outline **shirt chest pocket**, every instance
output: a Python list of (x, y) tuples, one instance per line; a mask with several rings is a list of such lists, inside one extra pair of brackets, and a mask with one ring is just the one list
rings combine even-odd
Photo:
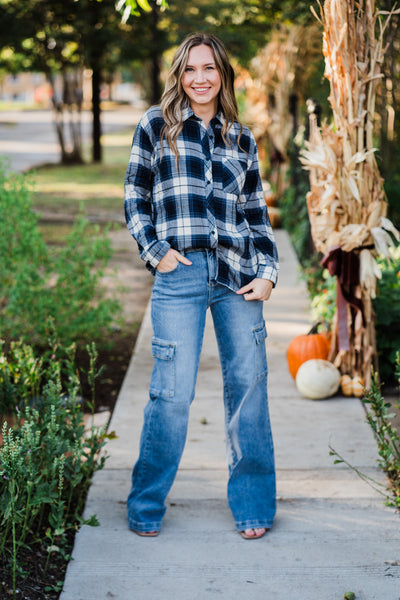
[(231, 193), (239, 195), (241, 194), (246, 179), (247, 169), (247, 162), (242, 160), (230, 157), (222, 157), (222, 182), (223, 188), (226, 193)]

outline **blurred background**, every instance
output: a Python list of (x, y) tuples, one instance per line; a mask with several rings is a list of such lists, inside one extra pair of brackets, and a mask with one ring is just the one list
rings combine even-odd
[[(127, 230), (123, 210), (123, 184), (134, 128), (148, 106), (159, 102), (174, 50), (187, 34), (198, 31), (217, 34), (226, 44), (234, 68), (240, 120), (252, 129), (258, 146), (265, 199), (273, 228), (285, 228), (298, 257), (300, 275), (308, 285), (313, 325), (306, 339), (323, 336), (326, 344), (334, 339), (337, 281), (321, 265), (322, 256), (313, 243), (307, 204), (311, 180), (301, 161), (310, 133), (310, 121), (340, 136), (329, 99), (332, 90), (325, 73), (326, 39), (318, 1), (287, 0), (0, 0), (0, 423), (14, 424), (4, 443), (0, 434), (0, 503), (6, 516), (1, 525), (0, 596), (16, 597), (16, 582), (23, 591), (19, 597), (34, 600), (56, 599), (61, 591), (65, 570), (93, 469), (98, 467), (87, 460), (89, 444), (84, 430), (89, 418), (106, 428), (89, 440), (92, 459), (106, 441), (105, 431), (129, 364), (139, 328), (150, 296), (152, 281)], [(357, 78), (336, 91), (351, 115), (346, 124), (352, 130), (359, 114), (359, 146), (363, 148), (373, 125), (373, 150), (378, 168), (374, 183), (379, 191), (379, 210), (387, 210), (393, 225), (400, 229), (400, 130), (398, 120), (400, 97), (400, 53), (399, 18), (392, 0), (337, 0), (328, 25), (334, 41), (330, 56), (332, 69), (351, 79), (350, 71), (361, 79), (359, 104), (353, 108), (351, 90)], [(400, 246), (390, 256), (377, 256), (379, 278), (376, 296), (371, 299), (381, 382), (388, 385), (385, 399), (376, 393), (383, 438), (380, 454), (391, 476), (399, 507), (399, 439), (389, 424), (400, 422), (397, 386), (400, 382)], [(354, 35), (365, 63), (354, 50), (344, 68), (340, 50), (349, 50), (338, 7), (349, 23), (366, 15), (365, 35)], [(363, 392), (359, 375), (360, 335), (352, 339), (354, 381)], [(11, 446), (16, 483), (1, 470)], [(365, 88), (378, 78), (376, 95), (365, 110)], [(345, 162), (339, 142), (327, 146), (341, 168)], [(342, 192), (355, 172), (336, 178)], [(383, 33), (383, 48), (375, 64), (376, 39)], [(39, 416), (22, 429), (21, 424), (32, 415), (30, 407), (37, 407)], [(336, 218), (335, 207), (326, 203), (321, 214)], [(319, 357), (305, 355), (303, 339), (298, 347), (302, 361)], [(34, 468), (41, 485), (31, 493)], [(373, 207), (372, 190), (360, 199)], [(321, 155), (316, 151), (317, 167), (321, 167)], [(351, 158), (361, 164), (360, 151)], [(368, 178), (357, 175), (357, 184)]]
[[(242, 121), (251, 128), (257, 141), (266, 198), (273, 227), (283, 226), (289, 233), (312, 294), (321, 292), (321, 256), (314, 250), (305, 196), (310, 188), (308, 173), (302, 167), (298, 157), (309, 135), (309, 117), (314, 114), (318, 124), (332, 121), (329, 80), (324, 76), (323, 30), (318, 2), (298, 0), (168, 0), (0, 0), (0, 151), (5, 169), (28, 173), (34, 168), (32, 206), (40, 218), (39, 227), (46, 241), (54, 246), (60, 245), (72, 227), (71, 223), (82, 210), (92, 222), (113, 224), (112, 242), (116, 251), (131, 257), (133, 244), (116, 231), (124, 230), (122, 183), (134, 127), (147, 107), (159, 102), (168, 68), (176, 46), (192, 31), (206, 31), (220, 35), (229, 51), (236, 74), (236, 92)], [(374, 140), (378, 165), (388, 199), (388, 215), (396, 227), (400, 225), (400, 131), (397, 120), (400, 97), (400, 41), (397, 33), (400, 15), (395, 13), (386, 21), (387, 13), (394, 7), (390, 0), (378, 0), (374, 7), (382, 14), (372, 24), (375, 28), (384, 27), (384, 52), (374, 114)], [(142, 275), (144, 288), (135, 288), (129, 297), (120, 292), (120, 299), (129, 298), (134, 308), (125, 317), (126, 322), (140, 320), (148, 296), (149, 280)], [(116, 262), (119, 276), (125, 283), (127, 263)], [(330, 307), (324, 304), (322, 320), (331, 321)], [(397, 295), (391, 303), (391, 314), (396, 311)], [(393, 333), (392, 321), (386, 339)], [(135, 270), (135, 282), (141, 279)]]

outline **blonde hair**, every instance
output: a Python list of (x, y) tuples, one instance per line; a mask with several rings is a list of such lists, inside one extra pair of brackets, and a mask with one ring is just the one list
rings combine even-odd
[(234, 71), (230, 63), (225, 47), (219, 38), (215, 35), (202, 33), (194, 33), (185, 38), (175, 53), (167, 78), (164, 92), (161, 101), (161, 107), (165, 123), (161, 133), (161, 140), (165, 135), (168, 145), (179, 160), (179, 152), (177, 146), (177, 138), (183, 127), (182, 111), (188, 104), (188, 99), (182, 87), (182, 79), (187, 63), (190, 50), (196, 46), (205, 45), (210, 47), (213, 53), (216, 66), (221, 79), (221, 88), (219, 94), (219, 107), (225, 118), (221, 133), (224, 144), (231, 145), (227, 138), (227, 134), (234, 121), (238, 121), (238, 109), (234, 89)]

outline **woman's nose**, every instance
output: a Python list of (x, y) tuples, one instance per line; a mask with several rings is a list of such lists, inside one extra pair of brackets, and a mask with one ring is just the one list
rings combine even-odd
[(205, 80), (204, 73), (202, 69), (200, 69), (196, 71), (195, 76), (195, 82), (197, 83), (202, 82)]

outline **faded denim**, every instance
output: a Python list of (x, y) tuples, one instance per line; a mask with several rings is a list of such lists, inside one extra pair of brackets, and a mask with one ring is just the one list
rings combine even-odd
[(204, 331), (207, 308), (211, 309), (218, 344), (224, 384), (225, 423), (229, 472), (227, 497), (238, 530), (260, 527), (270, 528), (275, 515), (276, 502), (274, 454), (269, 416), (267, 393), (267, 362), (265, 348), (266, 329), (263, 317), (263, 303), (259, 301), (248, 301), (228, 288), (216, 282), (216, 262), (214, 252), (206, 250), (184, 253), (193, 263), (190, 267), (178, 262), (175, 270), (165, 273), (156, 273), (151, 302), (151, 311), (153, 327), (152, 350), (154, 365), (149, 392), (150, 398), (145, 409), (139, 457), (132, 474), (132, 487), (127, 501), (129, 528), (141, 531), (159, 530), (166, 509), (165, 500), (174, 481), (185, 445), (190, 405), (193, 400)]

